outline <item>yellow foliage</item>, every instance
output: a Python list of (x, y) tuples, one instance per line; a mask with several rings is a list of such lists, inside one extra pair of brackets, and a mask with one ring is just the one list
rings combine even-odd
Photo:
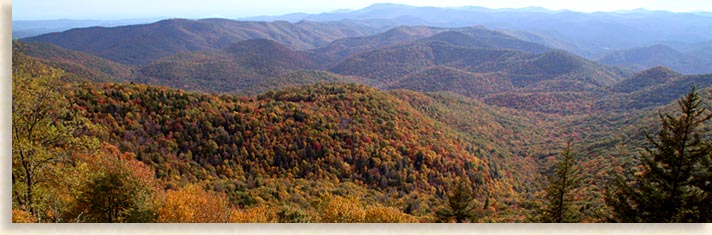
[(158, 222), (189, 223), (225, 223), (229, 217), (230, 208), (228, 204), (227, 197), (223, 194), (212, 192), (208, 192), (196, 185), (189, 185), (176, 191), (171, 190), (165, 193), (163, 200), (157, 210), (158, 216)]
[(364, 222), (366, 214), (361, 203), (357, 198), (353, 197), (349, 198), (345, 198), (338, 196), (333, 196), (325, 200), (328, 200), (321, 210), (321, 222), (328, 223), (359, 223)]
[(274, 223), (278, 222), (277, 212), (274, 208), (270, 208), (266, 205), (262, 205), (257, 207), (242, 209), (233, 209), (230, 214), (229, 223)]
[(365, 211), (365, 222), (372, 223), (413, 223), (417, 222), (416, 218), (411, 215), (404, 213), (399, 210), (395, 208), (389, 207), (371, 207)]
[(24, 210), (14, 209), (12, 209), (12, 223), (33, 223), (34, 221), (33, 216), (28, 212)]

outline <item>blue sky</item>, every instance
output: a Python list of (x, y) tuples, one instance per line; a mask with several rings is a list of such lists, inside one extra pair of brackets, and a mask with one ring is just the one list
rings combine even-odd
[(297, 12), (315, 13), (326, 12), (341, 9), (359, 9), (375, 3), (383, 2), (398, 3), (417, 6), (432, 6), (445, 7), (468, 6), (480, 6), (492, 8), (518, 8), (532, 6), (538, 6), (554, 10), (565, 9), (584, 12), (626, 10), (641, 8), (679, 12), (702, 11), (712, 11), (712, 0), (706, 0), (390, 0), (365, 0), (361, 1), (325, 0), (294, 0), (290, 1), (270, 0), (122, 0), (14, 0), (12, 4), (13, 12), (13, 20), (66, 19), (120, 19), (166, 17), (195, 18), (220, 17), (225, 18), (235, 18), (262, 15), (278, 15)]

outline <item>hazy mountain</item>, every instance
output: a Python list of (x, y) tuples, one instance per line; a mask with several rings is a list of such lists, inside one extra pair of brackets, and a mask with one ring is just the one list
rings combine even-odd
[(74, 29), (60, 33), (53, 33), (25, 39), (22, 41), (33, 42), (46, 42), (53, 43), (66, 48), (85, 52), (118, 62), (128, 64), (144, 64), (163, 57), (186, 51), (196, 51), (221, 48), (240, 41), (250, 39), (271, 39), (294, 49), (308, 49), (324, 45), (340, 38), (366, 35), (377, 32), (375, 30), (361, 25), (350, 25), (343, 23), (325, 23), (303, 22), (295, 24), (287, 22), (244, 22), (221, 19), (188, 20), (184, 19), (171, 19), (150, 24), (125, 26), (108, 28), (104, 27), (97, 27)]
[(345, 38), (337, 40), (325, 46), (313, 50), (313, 52), (324, 55), (334, 60), (338, 60), (348, 56), (362, 52), (405, 44), (417, 41), (423, 42), (428, 41), (437, 41), (446, 42), (456, 46), (468, 47), (514, 49), (528, 52), (539, 53), (550, 50), (550, 49), (544, 46), (515, 38), (506, 34), (490, 30), (482, 26), (457, 28), (440, 28), (420, 26), (400, 26), (385, 32), (369, 36)]
[[(265, 21), (282, 20), (297, 20), (328, 21), (348, 19), (355, 20), (388, 20), (397, 22), (402, 25), (424, 25), (442, 27), (463, 27), (483, 24), (489, 28), (522, 31), (543, 35), (563, 42), (558, 49), (566, 49), (589, 58), (597, 58), (613, 50), (644, 46), (667, 41), (697, 42), (712, 40), (712, 15), (701, 13), (680, 13), (640, 10), (624, 12), (607, 12), (583, 13), (568, 11), (551, 11), (539, 8), (507, 9), (490, 9), (479, 7), (440, 8), (430, 7), (419, 7), (391, 4), (377, 4), (359, 10), (329, 13), (302, 15), (298, 18), (277, 16), (258, 18)], [(538, 38), (532, 41), (541, 43)]]
[(657, 66), (664, 66), (686, 74), (693, 74), (712, 73), (712, 58), (705, 54), (702, 47), (699, 52), (694, 52), (697, 56), (680, 52), (668, 46), (659, 44), (652, 46), (616, 51), (609, 54), (599, 60), (599, 62), (606, 64), (626, 67), (638, 71)]
[(514, 37), (521, 40), (536, 43), (547, 47), (552, 48), (560, 49), (575, 53), (582, 53), (581, 49), (575, 45), (569, 42), (563, 41), (555, 38), (551, 36), (544, 35), (544, 34), (518, 30), (499, 29), (495, 31), (501, 32)]
[(471, 48), (488, 48), (509, 49), (532, 53), (543, 53), (551, 50), (551, 48), (535, 43), (518, 39), (514, 37), (496, 31), (490, 30), (482, 26), (478, 26), (476, 27), (469, 27), (452, 29), (424, 39), (420, 41), (439, 41), (449, 43), (453, 45)]
[(631, 109), (642, 109), (651, 108), (667, 104), (671, 102), (690, 91), (690, 88), (694, 86), (700, 89), (712, 86), (712, 74), (704, 75), (688, 75), (665, 79), (665, 83), (658, 83), (630, 93), (610, 95), (597, 103), (598, 108), (607, 110), (626, 111), (630, 112)]
[(677, 77), (681, 77), (683, 75), (664, 67), (658, 66), (641, 72), (636, 74), (632, 77), (624, 80), (612, 86), (611, 90), (615, 92), (631, 92), (647, 88), (648, 87), (660, 84), (665, 83)]
[(712, 55), (712, 41), (708, 41), (706, 42), (694, 43), (690, 45), (691, 46), (680, 51), (682, 51), (682, 52), (692, 56), (703, 57), (707, 56)]
[(313, 52), (327, 56), (332, 59), (337, 60), (357, 53), (408, 43), (427, 37), (431, 36), (439, 32), (446, 31), (443, 29), (421, 26), (400, 26), (379, 34), (360, 37), (352, 37), (335, 40), (335, 41), (325, 46), (314, 49)]
[(12, 21), (12, 35), (13, 39), (17, 39), (35, 36), (48, 33), (60, 32), (75, 28), (81, 28), (98, 26), (107, 27), (112, 27), (128, 25), (151, 23), (164, 19), (162, 18), (151, 18), (149, 19), (136, 19), (114, 20), (73, 20), (69, 19), (47, 20), (24, 20)]

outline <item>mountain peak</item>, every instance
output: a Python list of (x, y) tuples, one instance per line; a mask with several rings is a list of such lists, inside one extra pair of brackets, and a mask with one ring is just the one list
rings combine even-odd
[(630, 78), (626, 79), (612, 87), (611, 90), (615, 92), (631, 92), (641, 90), (645, 88), (664, 83), (669, 81), (675, 78), (682, 76), (682, 74), (676, 72), (666, 67), (660, 66), (656, 66), (638, 73), (634, 75)]
[(385, 3), (376, 3), (362, 9), (363, 10), (377, 10), (395, 8), (414, 8), (413, 6), (405, 5), (405, 4)]
[(656, 77), (661, 78), (672, 78), (680, 76), (682, 76), (682, 74), (678, 73), (667, 67), (663, 66), (656, 66), (640, 72), (633, 77), (646, 78)]

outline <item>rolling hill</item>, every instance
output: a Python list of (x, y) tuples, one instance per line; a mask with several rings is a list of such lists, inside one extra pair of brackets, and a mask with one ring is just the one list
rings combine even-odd
[(600, 62), (606, 64), (626, 67), (637, 71), (641, 71), (656, 66), (664, 66), (685, 74), (697, 74), (712, 73), (712, 60), (706, 54), (702, 53), (697, 56), (683, 53), (665, 45), (654, 45), (652, 46), (622, 50), (613, 52), (598, 60)]
[(409, 75), (404, 78), (386, 87), (389, 89), (405, 89), (424, 92), (449, 91), (469, 97), (482, 97), (487, 94), (496, 93), (515, 89), (510, 80), (505, 79), (501, 74), (493, 73), (473, 73), (445, 66), (434, 66)]
[(74, 77), (70, 79), (80, 81), (109, 82), (123, 81), (132, 76), (133, 67), (117, 63), (95, 56), (89, 54), (62, 48), (53, 44), (45, 43), (24, 43), (13, 40), (12, 49), (13, 55), (21, 54), (36, 58), (51, 66), (56, 67), (68, 72)]
[(346, 23), (325, 23), (303, 22), (294, 24), (282, 21), (278, 22), (245, 22), (222, 19), (189, 20), (185, 19), (169, 19), (149, 24), (112, 27), (95, 27), (74, 29), (63, 32), (53, 33), (22, 39), (27, 42), (49, 42), (65, 48), (84, 52), (120, 63), (136, 65), (145, 64), (160, 58), (182, 52), (218, 49), (243, 40), (254, 39), (271, 39), (294, 49), (308, 49), (327, 44), (334, 40), (345, 37), (361, 36), (376, 33), (376, 30), (360, 25), (350, 25)]
[(706, 88), (712, 86), (712, 74), (704, 75), (687, 75), (668, 78), (664, 82), (651, 85), (629, 93), (622, 93), (610, 95), (606, 97), (597, 103), (600, 109), (622, 111), (634, 109), (649, 109), (668, 104), (672, 102), (688, 92), (693, 85), (699, 89)]
[[(385, 88), (408, 88), (420, 91), (453, 91), (473, 98), (504, 91), (554, 92), (593, 91), (612, 84), (629, 75), (627, 71), (600, 65), (569, 53), (553, 50), (542, 45), (521, 40), (506, 34), (482, 27), (444, 28), (402, 26), (382, 33), (359, 37), (345, 37), (354, 34), (362, 34), (369, 27), (343, 22), (316, 23), (304, 21), (294, 24), (283, 22), (243, 22), (216, 19), (194, 20), (163, 20), (153, 24), (106, 28), (79, 29), (27, 39), (54, 41), (61, 44), (67, 40), (85, 50), (96, 50), (120, 61), (142, 64), (134, 65), (135, 72), (128, 76), (126, 72), (113, 77), (134, 82), (174, 87), (193, 91), (250, 94), (265, 90), (258, 87), (272, 87), (262, 80), (278, 77), (287, 73), (305, 70), (327, 70), (338, 75), (358, 77), (349, 81)], [(292, 79), (287, 82), (270, 82), (284, 86), (314, 83)], [(84, 64), (85, 69), (103, 71), (101, 66)], [(293, 48), (307, 49), (320, 44), (324, 46), (315, 49), (298, 51)], [(131, 41), (152, 31), (140, 41)], [(345, 81), (345, 79), (327, 79), (326, 81)], [(133, 51), (122, 46), (142, 49)], [(126, 61), (127, 57), (141, 61)], [(104, 50), (109, 44), (114, 49)], [(335, 40), (327, 44), (327, 38)], [(159, 43), (157, 39), (169, 41)], [(260, 38), (244, 40), (240, 38)]]
[(431, 36), (444, 30), (430, 27), (406, 26), (399, 26), (385, 32), (367, 36), (359, 37), (352, 37), (335, 40), (335, 41), (319, 48), (313, 49), (313, 52), (326, 56), (336, 61), (354, 54), (397, 45), (412, 42), (419, 39)]
[[(505, 148), (492, 149), (492, 144), (475, 139), (478, 133), (465, 134), (430, 116), (437, 113), (423, 113), (406, 102), (407, 97), (418, 96), (421, 101), (434, 103), (449, 102), (450, 98), (441, 98), (404, 91), (385, 92), (361, 85), (318, 85), (276, 90), (252, 97), (222, 96), (189, 93), (173, 89), (141, 85), (117, 84), (84, 84), (73, 87), (71, 101), (86, 111), (93, 122), (109, 128), (105, 139), (127, 151), (134, 152), (137, 158), (156, 169), (156, 177), (175, 183), (207, 180), (219, 184), (234, 185), (244, 196), (235, 198), (235, 203), (251, 205), (247, 198), (260, 198), (261, 203), (276, 204), (285, 203), (309, 209), (309, 201), (319, 200), (317, 195), (284, 196), (283, 192), (262, 194), (266, 187), (275, 189), (284, 188), (287, 181), (308, 180), (312, 182), (331, 182), (322, 185), (322, 189), (335, 190), (331, 184), (349, 186), (354, 190), (368, 190), (370, 195), (360, 200), (375, 201), (400, 208), (413, 207), (409, 212), (425, 218), (442, 203), (438, 199), (447, 186), (448, 178), (462, 177), (480, 186), (476, 191), (493, 202), (491, 211), (504, 210), (513, 202), (521, 200), (519, 192), (536, 189), (535, 170), (530, 159), (515, 157)], [(490, 129), (477, 127), (481, 134), (491, 135)], [(483, 114), (488, 121), (492, 114)], [(503, 215), (502, 219), (517, 220)], [(491, 125), (485, 122), (473, 125)], [(510, 172), (515, 167), (520, 170)]]
[(511, 49), (534, 53), (540, 53), (551, 50), (544, 46), (538, 44), (520, 40), (511, 36), (496, 31), (490, 30), (482, 26), (457, 28), (442, 28), (419, 26), (400, 26), (385, 32), (369, 36), (345, 38), (337, 40), (327, 45), (313, 50), (313, 52), (338, 60), (355, 54), (407, 44), (415, 42), (429, 42), (434, 41), (445, 42), (457, 46), (472, 48), (488, 48)]
[(243, 88), (252, 86), (260, 80), (281, 75), (287, 72), (306, 69), (316, 69), (318, 65), (316, 57), (308, 53), (295, 51), (273, 41), (264, 39), (254, 39), (238, 42), (222, 49), (180, 53), (160, 59), (142, 67), (133, 80), (138, 82), (175, 87), (191, 90), (210, 92), (232, 93), (238, 92)]
[(625, 79), (614, 85), (610, 89), (611, 91), (618, 92), (623, 92), (628, 93), (647, 88), (648, 87), (668, 82), (672, 79), (683, 76), (682, 75), (666, 67), (657, 66), (638, 73), (630, 78)]
[[(712, 40), (712, 30), (709, 26), (712, 21), (712, 15), (703, 12), (685, 13), (639, 9), (628, 11), (586, 13), (564, 10), (555, 11), (541, 8), (495, 9), (471, 6), (440, 8), (411, 6), (399, 4), (375, 4), (362, 9), (314, 14), (292, 15), (288, 17), (279, 16), (252, 18), (251, 20), (273, 21), (278, 20), (290, 20), (331, 21), (348, 19), (358, 21), (380, 21), (384, 24), (406, 25), (411, 26), (420, 25), (449, 28), (466, 27), (477, 25), (485, 25), (489, 28), (522, 31), (538, 34), (564, 43), (555, 49), (574, 50), (570, 52), (590, 59), (599, 58), (615, 50), (647, 46), (668, 41), (676, 41), (694, 43)], [(537, 39), (532, 39), (533, 42), (543, 42)]]
[[(588, 89), (590, 87), (601, 87), (613, 84), (629, 74), (625, 71), (600, 65), (595, 63), (562, 51), (553, 51), (540, 54), (533, 54), (509, 49), (460, 47), (441, 41), (428, 40), (424, 42), (418, 42), (405, 45), (362, 53), (347, 58), (334, 65), (330, 70), (336, 73), (348, 75), (355, 75), (372, 79), (381, 86), (388, 86), (402, 79), (411, 74), (416, 73), (434, 66), (446, 66), (474, 73), (501, 73), (500, 77), (506, 80), (501, 84), (510, 83), (517, 88), (528, 89), (535, 89), (538, 83), (554, 81), (578, 81), (582, 83), (568, 83), (578, 87), (562, 87), (564, 91)], [(451, 35), (464, 36), (456, 33)]]

